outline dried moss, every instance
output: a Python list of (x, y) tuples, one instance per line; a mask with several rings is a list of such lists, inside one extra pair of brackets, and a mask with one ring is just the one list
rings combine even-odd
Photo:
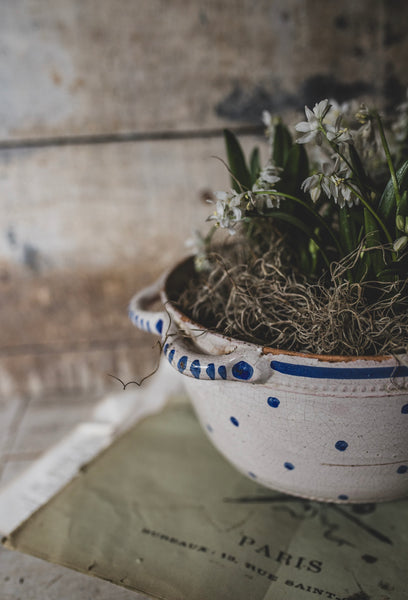
[(408, 280), (387, 283), (367, 282), (357, 284), (348, 282), (345, 273), (356, 258), (357, 252), (343, 263), (334, 265), (329, 281), (317, 281), (311, 284), (301, 275), (294, 273), (290, 265), (291, 258), (278, 242), (269, 251), (260, 257), (242, 254), (237, 248), (222, 249), (222, 255), (214, 250), (208, 257), (213, 269), (199, 275), (179, 297), (177, 304), (188, 315), (208, 328), (239, 339), (284, 350), (331, 355), (355, 355), (395, 354), (406, 352), (408, 340)]

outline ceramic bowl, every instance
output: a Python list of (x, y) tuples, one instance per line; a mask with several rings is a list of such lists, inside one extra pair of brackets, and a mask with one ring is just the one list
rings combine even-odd
[[(225, 458), (244, 474), (266, 487), (315, 500), (334, 502), (373, 502), (408, 497), (408, 369), (406, 356), (345, 357), (302, 354), (252, 344), (207, 331), (203, 326), (192, 321), (175, 307), (173, 301), (193, 275), (193, 265), (191, 257), (181, 263), (154, 285), (139, 292), (131, 301), (129, 312), (132, 322), (140, 328), (161, 335), (164, 354), (169, 362), (180, 374), (204, 431)], [(165, 309), (159, 313), (150, 310), (151, 303), (160, 295)]]

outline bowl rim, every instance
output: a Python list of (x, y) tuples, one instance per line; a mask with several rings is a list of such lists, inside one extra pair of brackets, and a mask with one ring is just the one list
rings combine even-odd
[(400, 358), (406, 357), (408, 353), (398, 354), (394, 355), (390, 354), (366, 355), (328, 355), (313, 353), (307, 353), (273, 348), (269, 346), (246, 341), (236, 338), (227, 336), (219, 332), (207, 328), (198, 322), (193, 320), (179, 309), (172, 300), (169, 292), (169, 288), (172, 283), (172, 279), (176, 279), (180, 277), (180, 272), (182, 272), (181, 279), (187, 268), (191, 271), (193, 263), (194, 255), (189, 255), (176, 263), (167, 273), (164, 279), (162, 291), (162, 300), (167, 310), (171, 308), (169, 312), (177, 315), (178, 319), (203, 333), (207, 333), (220, 339), (237, 344), (241, 346), (248, 346), (254, 349), (260, 350), (263, 355), (288, 356), (301, 359), (314, 359), (324, 363), (354, 363), (360, 361), (368, 362), (369, 361), (380, 363), (387, 361), (393, 360), (398, 362)]

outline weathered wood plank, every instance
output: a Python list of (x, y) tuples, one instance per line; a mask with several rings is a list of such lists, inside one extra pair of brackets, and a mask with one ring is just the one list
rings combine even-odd
[(100, 396), (91, 393), (85, 394), (43, 395), (37, 398), (32, 398), (19, 425), (18, 431), (13, 444), (5, 453), (9, 460), (16, 460), (29, 456), (36, 458), (67, 435), (79, 422), (88, 420), (93, 408)]
[(378, 0), (331, 2), (288, 0), (208, 0), (203, 2), (154, 0), (70, 0), (16, 0), (2, 3), (0, 18), (0, 81), (2, 92), (0, 99), (0, 139), (13, 139), (135, 131), (183, 130), (219, 126), (226, 122), (258, 120), (263, 108), (285, 109), (311, 102), (321, 95), (335, 97), (340, 100), (365, 93), (386, 98), (400, 96), (407, 83), (406, 68), (408, 41), (404, 29), (408, 16), (408, 4), (401, 1), (389, 3)]
[(17, 396), (2, 397), (0, 396), (0, 483), (3, 481), (4, 473), (6, 466), (7, 460), (5, 456), (12, 446), (16, 437), (20, 423), (24, 413), (24, 409), (27, 401)]
[(48, 563), (37, 558), (10, 551), (0, 547), (0, 584), (4, 600), (19, 600), (23, 598), (27, 600), (83, 600), (87, 599), (110, 600), (145, 600), (146, 597), (134, 592), (129, 591), (102, 580), (72, 571), (66, 568)]
[(130, 322), (127, 315), (127, 305), (134, 292), (151, 282), (158, 273), (155, 265), (150, 264), (142, 269), (131, 266), (94, 272), (74, 271), (58, 271), (33, 277), (17, 276), (12, 270), (7, 280), (0, 280), (0, 397), (5, 399), (5, 408), (0, 413), (4, 426), (15, 417), (6, 411), (7, 400), (24, 393), (30, 397), (53, 393), (78, 392), (99, 393), (106, 389), (121, 389), (120, 384), (112, 379), (110, 373), (127, 381), (141, 378), (151, 372), (157, 364), (159, 349), (155, 346), (156, 338), (135, 328)]
[[(205, 139), (103, 144), (87, 146), (50, 147), (27, 150), (0, 150), (0, 260), (16, 264), (24, 264), (34, 272), (55, 268), (103, 267), (132, 261), (138, 270), (166, 267), (186, 252), (185, 242), (195, 228), (202, 228), (211, 208), (201, 197), (207, 188), (224, 189), (229, 185), (227, 170), (214, 156), (226, 157), (222, 137)], [(252, 138), (246, 138), (244, 143), (251, 145), (256, 141)]]
[[(0, 238), (0, 393), (5, 397), (21, 393), (36, 395), (58, 390), (100, 390), (113, 385), (108, 373), (127, 379), (140, 378), (151, 370), (158, 353), (150, 349), (154, 339), (136, 330), (127, 319), (127, 305), (134, 292), (151, 282), (165, 269), (186, 254), (185, 242), (195, 228), (203, 228), (211, 208), (203, 199), (206, 190), (229, 187), (229, 178), (224, 165), (212, 156), (224, 156), (223, 139), (218, 137), (199, 140), (181, 140), (60, 147), (0, 151), (0, 220), (2, 224)], [(246, 137), (245, 144), (252, 145), (257, 140)]]

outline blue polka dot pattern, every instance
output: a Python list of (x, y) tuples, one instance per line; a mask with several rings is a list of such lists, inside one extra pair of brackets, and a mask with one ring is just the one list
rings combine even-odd
[(169, 348), (169, 344), (167, 343), (166, 343), (163, 350), (163, 351), (166, 356)]
[(274, 407), (275, 408), (279, 406), (280, 402), (276, 397), (268, 397), (267, 402), (270, 407)]
[(162, 334), (163, 324), (163, 320), (161, 319), (159, 319), (156, 324), (156, 330), (160, 335)]
[(239, 424), (238, 420), (234, 417), (232, 417), (234, 416), (230, 417), (230, 420), (232, 424), (236, 427), (240, 426), (239, 425)]
[(218, 372), (221, 378), (225, 380), (227, 376), (226, 367), (222, 365), (218, 368)]
[(177, 364), (178, 371), (182, 373), (186, 368), (188, 359), (187, 356), (182, 356), (179, 360)]
[(201, 370), (200, 361), (197, 359), (193, 361), (190, 366), (190, 371), (195, 378), (198, 379), (200, 378)]
[(252, 376), (254, 371), (252, 366), (248, 363), (244, 361), (240, 361), (232, 366), (232, 374), (236, 379), (245, 380), (249, 380)]
[(206, 371), (206, 372), (208, 376), (211, 380), (214, 380), (215, 378), (215, 365), (212, 363), (211, 363), (207, 366)]
[(408, 404), (406, 404), (402, 406), (401, 411), (402, 414), (408, 414)]
[(397, 472), (399, 474), (405, 474), (408, 470), (408, 466), (404, 465), (402, 465), (398, 467)]
[(293, 470), (295, 468), (293, 464), (289, 462), (285, 462), (284, 465), (284, 467), (288, 470)]
[(344, 501), (349, 499), (348, 495), (344, 494), (340, 494), (338, 497), (339, 500), (343, 500)]
[(168, 359), (169, 363), (172, 363), (175, 353), (175, 349), (173, 349), (169, 352)]
[(335, 448), (339, 451), (344, 451), (347, 449), (348, 445), (348, 443), (347, 442), (343, 440), (340, 440), (335, 443)]

